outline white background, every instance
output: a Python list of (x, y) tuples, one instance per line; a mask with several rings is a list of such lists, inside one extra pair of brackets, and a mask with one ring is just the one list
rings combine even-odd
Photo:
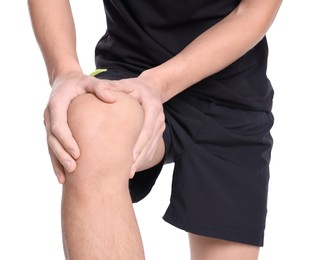
[[(59, 217), (61, 187), (57, 182), (51, 168), (46, 146), (42, 115), (50, 90), (43, 61), (31, 28), (26, 1), (16, 0), (0, 3), (0, 124), (0, 259), (7, 260), (15, 259), (52, 260), (63, 259)], [(275, 139), (275, 145), (272, 156), (269, 207), (265, 242), (265, 246), (261, 251), (261, 260), (296, 259), (318, 259), (317, 243), (318, 223), (317, 200), (318, 196), (317, 181), (318, 142), (317, 103), (317, 55), (317, 5), (314, 0), (298, 1), (289, 0), (284, 2), (276, 21), (268, 34), (270, 53), (268, 74), (276, 90), (274, 110), (276, 122), (272, 132)], [(168, 204), (172, 165), (165, 167), (152, 193), (142, 202), (135, 206), (144, 240), (147, 260), (178, 259), (189, 259), (187, 234), (165, 223), (161, 218)], [(102, 1), (73, 1), (74, 13), (78, 29), (78, 52), (84, 71), (88, 73), (94, 70), (94, 49), (96, 42), (105, 31)]]

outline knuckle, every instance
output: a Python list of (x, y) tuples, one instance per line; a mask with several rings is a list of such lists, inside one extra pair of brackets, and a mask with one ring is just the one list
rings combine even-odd
[(70, 160), (69, 159), (66, 153), (61, 150), (53, 150), (53, 147), (52, 150), (53, 154), (50, 156), (57, 159), (55, 160), (60, 163), (64, 161)]
[(44, 119), (45, 118), (49, 117), (49, 111), (47, 106), (44, 110), (43, 115)]
[(49, 113), (48, 107), (46, 107), (43, 113), (43, 118), (45, 124), (49, 119), (50, 116)]
[(49, 101), (48, 105), (47, 106), (47, 112), (48, 110), (47, 115), (49, 115), (50, 111), (53, 111), (56, 106), (56, 102), (54, 101)]
[(53, 151), (55, 138), (54, 138), (52, 134), (47, 134), (47, 143), (50, 149)]
[(59, 133), (59, 128), (60, 124), (54, 121), (51, 121), (51, 125), (50, 126), (51, 132), (55, 135)]
[(67, 100), (71, 99), (65, 96), (63, 97), (55, 95), (53, 97), (52, 95), (47, 105), (47, 108), (51, 114), (52, 111), (54, 111), (61, 106), (64, 106), (66, 101)]
[(48, 103), (48, 109), (50, 110), (56, 106), (58, 105), (59, 101), (59, 99), (57, 95), (51, 95)]

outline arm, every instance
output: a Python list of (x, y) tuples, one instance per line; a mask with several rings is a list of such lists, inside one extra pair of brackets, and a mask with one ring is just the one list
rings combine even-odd
[(52, 84), (58, 75), (69, 73), (71, 71), (82, 72), (78, 60), (76, 50), (76, 43), (75, 28), (73, 18), (69, 1), (65, 0), (39, 1), (40, 0), (28, 0), (29, 7), (32, 23), (37, 40), (42, 52), (47, 68), (50, 83)]
[(163, 102), (168, 100), (185, 89), (205, 78), (223, 69), (242, 56), (252, 48), (262, 39), (274, 20), (282, 0), (242, 0), (238, 7), (224, 19), (214, 26), (203, 33), (191, 43), (181, 52), (173, 58), (161, 65), (144, 72), (141, 77), (151, 81), (156, 80), (153, 85), (158, 87)]
[[(160, 139), (157, 137), (163, 133), (160, 127), (163, 122), (158, 122), (159, 115), (162, 114), (162, 108), (157, 103), (163, 103), (192, 85), (209, 76), (223, 69), (242, 56), (256, 45), (265, 35), (272, 23), (280, 6), (282, 0), (242, 0), (236, 9), (214, 26), (209, 29), (196, 38), (177, 55), (166, 62), (154, 68), (144, 71), (138, 78), (138, 82), (131, 80), (118, 84), (117, 88), (132, 95), (139, 100), (142, 105), (145, 112), (145, 117), (143, 129), (136, 144), (134, 154), (135, 166), (134, 164), (132, 172), (145, 162), (153, 153), (153, 149), (148, 147), (156, 147), (155, 142)], [(157, 133), (156, 135), (150, 133)]]
[(50, 154), (54, 170), (60, 183), (63, 183), (65, 179), (64, 171), (73, 172), (76, 167), (76, 160), (79, 156), (80, 152), (77, 144), (72, 135), (67, 123), (67, 111), (71, 101), (77, 96), (89, 92), (93, 93), (102, 100), (106, 102), (114, 102), (116, 99), (108, 88), (99, 88), (100, 82), (96, 79), (83, 74), (77, 57), (75, 29), (70, 4), (68, 0), (28, 0), (30, 14), (35, 34), (43, 55), (47, 69), (50, 83), (52, 87), (52, 91), (46, 108), (44, 114), (44, 119), (47, 132), (47, 140)]

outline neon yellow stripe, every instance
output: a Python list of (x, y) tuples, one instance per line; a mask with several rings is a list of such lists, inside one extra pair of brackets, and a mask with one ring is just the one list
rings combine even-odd
[(91, 76), (95, 76), (102, 72), (104, 72), (108, 70), (106, 69), (96, 69), (95, 71), (88, 75)]

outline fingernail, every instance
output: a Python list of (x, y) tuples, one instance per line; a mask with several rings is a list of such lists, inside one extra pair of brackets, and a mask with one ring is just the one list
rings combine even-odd
[(136, 170), (132, 168), (130, 174), (129, 178), (132, 179), (134, 177)]
[(67, 161), (64, 161), (64, 167), (68, 170), (69, 170), (71, 166), (71, 162), (69, 160), (65, 160)]
[(58, 182), (61, 184), (61, 174), (59, 172), (57, 175)]
[(73, 149), (71, 149), (68, 151), (70, 155), (74, 158), (75, 156), (75, 150)]

